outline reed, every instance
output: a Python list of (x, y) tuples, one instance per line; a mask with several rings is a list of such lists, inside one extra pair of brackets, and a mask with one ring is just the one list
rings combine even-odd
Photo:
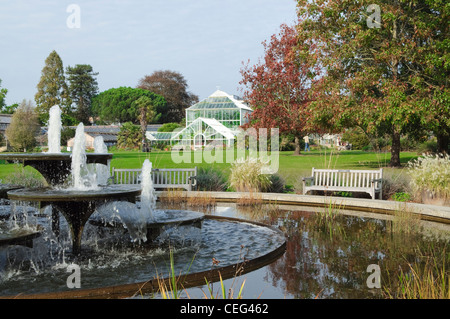
[(251, 191), (250, 191), (239, 197), (236, 203), (239, 206), (251, 206), (255, 208), (262, 206), (264, 202), (261, 194), (257, 192)]
[(187, 196), (185, 191), (177, 189), (169, 189), (165, 191), (158, 198), (161, 204), (163, 204), (165, 207), (174, 209), (179, 208), (183, 205), (186, 201)]
[(209, 194), (204, 192), (198, 192), (194, 195), (196, 196), (188, 197), (187, 200), (187, 205), (200, 209), (206, 210), (207, 211), (212, 208), (216, 207), (217, 204), (216, 199)]
[(405, 209), (401, 210), (396, 210), (393, 215), (393, 218), (391, 222), (387, 224), (387, 228), (388, 232), (395, 234), (406, 235), (411, 235), (416, 233), (421, 230), (421, 216)]
[(435, 255), (427, 256), (421, 256), (421, 261), (413, 263), (408, 263), (405, 271), (401, 268), (398, 278), (398, 283), (396, 288), (384, 287), (385, 294), (388, 298), (407, 299), (450, 299), (450, 273), (447, 268), (448, 256), (444, 250), (443, 254), (444, 258), (439, 258)]

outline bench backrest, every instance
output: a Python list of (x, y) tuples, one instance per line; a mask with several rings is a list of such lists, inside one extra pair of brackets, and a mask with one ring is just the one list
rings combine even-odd
[(372, 187), (372, 181), (375, 180), (375, 188), (381, 187), (381, 181), (383, 169), (375, 170), (344, 170), (322, 169), (318, 169), (312, 168), (312, 176), (314, 180), (314, 185), (320, 186), (337, 187), (360, 188), (368, 188)]
[[(152, 179), (154, 186), (161, 186), (172, 187), (175, 185), (187, 185), (192, 184), (191, 177), (195, 177), (197, 174), (197, 167), (193, 168), (185, 169), (152, 169)], [(120, 169), (112, 168), (112, 176), (114, 184), (140, 184), (141, 181), (140, 176), (142, 172), (142, 169)]]

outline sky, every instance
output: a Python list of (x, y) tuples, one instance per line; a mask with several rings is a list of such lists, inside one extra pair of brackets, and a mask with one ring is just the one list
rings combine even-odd
[(292, 25), (296, 19), (296, 1), (292, 0), (110, 0), (83, 1), (71, 0), (0, 0), (0, 71), (1, 87), (7, 89), (6, 104), (19, 103), (24, 99), (33, 101), (46, 57), (55, 49), (63, 61), (64, 68), (78, 64), (90, 64), (98, 75), (99, 92), (122, 86), (136, 87), (140, 79), (158, 70), (169, 70), (181, 73), (187, 81), (189, 91), (199, 96), (200, 101), (219, 89), (230, 94), (242, 95), (240, 68), (249, 60), (252, 66), (264, 55), (263, 41), (270, 39), (271, 35), (278, 33), (280, 25), (284, 23)]

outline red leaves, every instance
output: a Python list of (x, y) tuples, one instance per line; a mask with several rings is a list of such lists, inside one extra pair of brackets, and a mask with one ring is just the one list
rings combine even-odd
[(279, 35), (273, 35), (269, 43), (263, 42), (265, 50), (264, 63), (260, 62), (253, 66), (246, 65), (241, 71), (242, 79), (240, 83), (248, 87), (244, 92), (244, 97), (254, 109), (252, 127), (278, 127), (281, 132), (289, 132), (293, 133), (302, 132), (305, 127), (305, 117), (307, 116), (308, 92), (310, 84), (311, 66), (301, 59), (297, 52), (299, 46), (296, 28), (282, 24)]

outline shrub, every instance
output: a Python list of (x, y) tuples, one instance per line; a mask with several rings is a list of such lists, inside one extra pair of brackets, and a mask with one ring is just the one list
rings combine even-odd
[(411, 195), (408, 193), (402, 192), (398, 192), (391, 196), (394, 201), (405, 202), (410, 201), (411, 199)]
[(270, 184), (265, 191), (265, 192), (276, 193), (284, 193), (286, 190), (285, 181), (280, 175), (276, 174), (271, 174), (273, 175), (269, 175), (270, 183)]
[(416, 160), (410, 161), (408, 164), (408, 171), (411, 178), (411, 186), (414, 191), (419, 194), (426, 194), (431, 196), (431, 198), (437, 198), (450, 199), (450, 159), (449, 155), (444, 155), (440, 154), (434, 155), (427, 155), (425, 154)]
[(197, 189), (201, 191), (225, 191), (227, 188), (227, 180), (222, 171), (209, 167), (206, 168), (200, 167), (197, 173)]
[(47, 183), (41, 174), (35, 170), (30, 168), (26, 168), (18, 164), (15, 170), (6, 177), (2, 182), (8, 184), (18, 185), (29, 188), (37, 188), (47, 186)]
[(353, 128), (349, 129), (343, 133), (342, 140), (348, 142), (352, 144), (352, 148), (356, 150), (360, 150), (369, 145), (370, 141), (369, 139), (362, 129), (358, 127)]
[(382, 189), (383, 199), (387, 200), (391, 198), (395, 200), (392, 196), (396, 196), (395, 194), (405, 193), (409, 194), (411, 190), (409, 177), (405, 174), (391, 174), (388, 172), (384, 173)]
[(418, 145), (416, 149), (419, 154), (430, 153), (436, 153), (438, 149), (436, 139), (432, 139), (427, 141), (426, 141)]
[(38, 119), (38, 115), (35, 111), (35, 109), (30, 101), (26, 101), (24, 100), (18, 108), (14, 114), (11, 119), (11, 123), (6, 130), (5, 134), (10, 144), (14, 150), (24, 152), (28, 149), (32, 149), (36, 144), (36, 137), (40, 129)]
[(271, 185), (271, 181), (269, 175), (261, 174), (261, 170), (265, 165), (264, 163), (258, 160), (251, 158), (245, 160), (241, 159), (236, 160), (231, 166), (231, 172), (229, 180), (230, 184), (236, 191), (241, 192), (259, 192), (266, 191), (269, 187)]
[(131, 123), (132, 122), (127, 122), (122, 125), (118, 134), (117, 148), (121, 149), (125, 149), (138, 150), (141, 145), (141, 134), (140, 127)]

